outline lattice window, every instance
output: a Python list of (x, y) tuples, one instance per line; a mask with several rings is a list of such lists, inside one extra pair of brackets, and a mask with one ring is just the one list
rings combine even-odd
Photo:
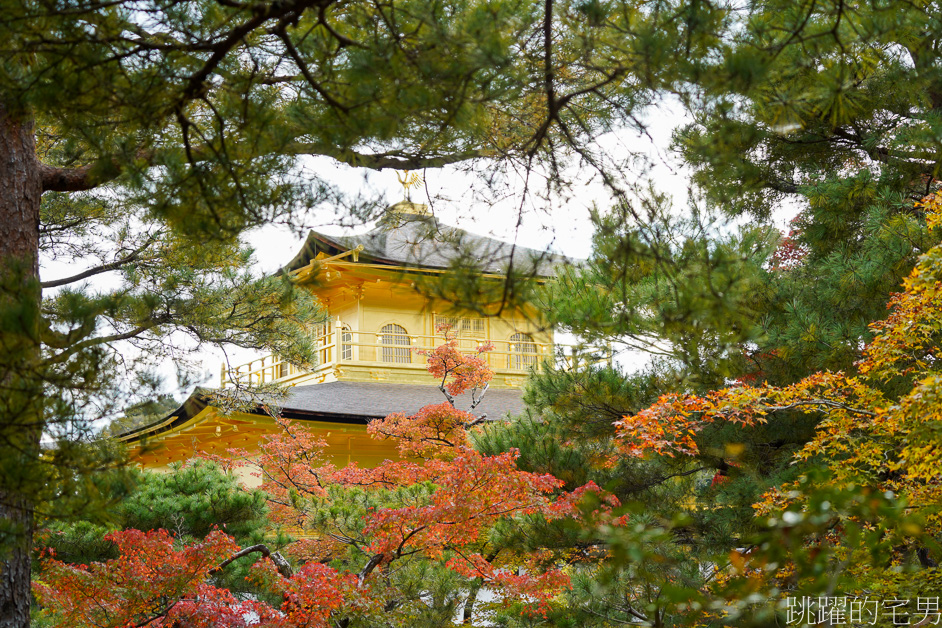
[(346, 361), (353, 361), (353, 334), (348, 325), (342, 323), (340, 324), (341, 344), (341, 360)]
[(328, 364), (331, 360), (330, 352), (327, 347), (331, 342), (332, 327), (329, 320), (325, 322), (316, 324), (313, 331), (316, 346), (321, 348), (318, 353), (319, 364), (323, 365)]
[(407, 331), (402, 327), (396, 324), (388, 324), (382, 327), (380, 335), (380, 343), (383, 345), (381, 354), (383, 362), (398, 363), (411, 363), (411, 358), (410, 347), (411, 341)]
[(463, 337), (486, 338), (486, 327), (484, 318), (450, 317), (436, 314), (434, 318), (434, 324), (435, 330), (444, 325), (448, 325), (457, 335)]
[(515, 333), (510, 338), (510, 342), (508, 360), (508, 368), (518, 370), (526, 370), (537, 364), (537, 345), (529, 334), (522, 333)]
[(312, 334), (318, 347), (328, 343), (330, 337), (331, 329), (329, 321), (315, 324), (312, 329)]

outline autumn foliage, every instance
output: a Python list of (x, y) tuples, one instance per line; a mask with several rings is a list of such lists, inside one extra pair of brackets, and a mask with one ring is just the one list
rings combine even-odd
[(428, 372), (433, 376), (440, 379), (439, 387), (450, 404), (454, 405), (453, 396), (460, 395), (467, 391), (471, 391), (471, 410), (479, 404), (494, 374), (481, 356), (494, 349), (492, 343), (480, 343), (472, 354), (462, 353), (458, 348), (457, 335), (447, 326), (439, 326), (438, 331), (445, 337), (445, 342), (432, 350), (419, 352), (426, 356)]
[[(571, 493), (560, 492), (563, 483), (550, 475), (522, 471), (516, 466), (517, 451), (487, 456), (470, 447), (469, 431), (480, 422), (471, 412), (455, 408), (454, 396), (472, 389), (472, 410), (485, 393), (491, 374), (480, 354), (490, 349), (486, 345), (470, 356), (460, 353), (453, 338), (427, 354), (429, 372), (439, 380), (446, 402), (424, 407), (414, 417), (397, 413), (368, 426), (374, 438), (396, 438), (402, 458), (370, 468), (332, 466), (323, 455), (325, 443), (313, 437), (301, 424), (276, 417), (283, 430), (265, 439), (258, 451), (231, 449), (228, 457), (215, 459), (229, 469), (249, 464), (261, 478), (268, 497), (272, 524), (304, 535), (287, 550), (302, 567), (290, 574), (267, 558), (257, 562), (252, 579), (283, 599), (281, 606), (236, 601), (228, 592), (210, 585), (215, 568), (240, 550), (231, 538), (215, 531), (204, 542), (177, 548), (167, 531), (141, 532), (133, 530), (113, 534), (121, 554), (118, 559), (88, 566), (71, 566), (47, 557), (43, 580), (35, 591), (47, 611), (60, 626), (243, 626), (247, 616), (258, 617), (262, 624), (287, 628), (325, 626), (344, 618), (378, 615), (400, 608), (408, 593), (398, 590), (389, 575), (404, 566), (423, 560), (466, 580), (470, 591), (485, 586), (504, 603), (517, 601), (537, 612), (569, 584), (565, 571), (533, 554), (487, 549), (489, 532), (499, 521), (521, 517), (541, 517), (547, 520), (581, 517), (580, 502), (587, 493), (596, 494), (603, 515), (619, 505), (617, 500), (591, 483)], [(618, 517), (608, 516), (609, 523), (623, 523)]]
[[(813, 436), (794, 454), (797, 462), (828, 471), (827, 487), (817, 486), (813, 490), (863, 490), (866, 494), (893, 497), (906, 505), (907, 515), (919, 519), (922, 532), (931, 536), (942, 533), (938, 504), (942, 502), (942, 365), (938, 360), (942, 334), (942, 244), (927, 250), (903, 284), (903, 291), (890, 298), (888, 318), (870, 325), (876, 337), (863, 350), (854, 375), (842, 372), (816, 372), (788, 386), (757, 385), (728, 387), (705, 395), (664, 394), (657, 403), (616, 423), (622, 452), (632, 457), (701, 455), (697, 436), (712, 425), (730, 424), (748, 427), (768, 422), (774, 414), (785, 420), (798, 413), (819, 416)], [(773, 515), (789, 508), (805, 508), (812, 485), (805, 478), (771, 489), (754, 508), (759, 515)], [(942, 196), (934, 193), (916, 206), (925, 211), (930, 229), (937, 229), (942, 221)], [(832, 548), (843, 548), (840, 520), (836, 520), (820, 539)], [(893, 565), (925, 549), (900, 541), (894, 547)], [(875, 530), (892, 527), (892, 521), (866, 523), (865, 528)], [(866, 577), (862, 568), (857, 575), (865, 583)]]
[(177, 548), (171, 535), (163, 530), (147, 532), (129, 530), (112, 533), (106, 537), (118, 546), (120, 557), (111, 561), (86, 565), (71, 565), (46, 557), (42, 580), (34, 583), (34, 591), (39, 601), (61, 626), (152, 626), (156, 628), (181, 625), (204, 628), (221, 625), (236, 627), (245, 625), (244, 617), (256, 609), (254, 604), (237, 601), (229, 592), (207, 583), (210, 570), (239, 549), (233, 539), (221, 532), (213, 532), (200, 543)]

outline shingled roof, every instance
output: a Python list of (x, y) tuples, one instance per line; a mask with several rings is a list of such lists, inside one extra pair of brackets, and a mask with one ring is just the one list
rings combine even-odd
[[(347, 418), (365, 420), (384, 417), (395, 412), (413, 415), (423, 406), (445, 402), (445, 398), (435, 386), (398, 384), (347, 382), (331, 382), (322, 384), (295, 387), (291, 389), (282, 409), (284, 416), (300, 417), (317, 415), (320, 421), (330, 417), (335, 420)], [(480, 404), (475, 410), (476, 415), (487, 414), (489, 418), (498, 418), (523, 412), (522, 390), (493, 389), (488, 391)], [(456, 398), (456, 408), (467, 409), (470, 405), (470, 395), (466, 394)]]
[(403, 201), (389, 208), (385, 216), (376, 227), (367, 233), (349, 236), (331, 236), (312, 230), (298, 255), (282, 269), (283, 273), (306, 267), (320, 252), (332, 256), (362, 245), (363, 249), (359, 255), (360, 261), (385, 265), (426, 269), (448, 269), (464, 260), (478, 263), (483, 272), (505, 274), (513, 261), (513, 268), (522, 273), (546, 277), (552, 275), (554, 266), (567, 261), (565, 257), (512, 244), (442, 224), (433, 216), (422, 210), (425, 206)]
[[(412, 415), (425, 405), (442, 403), (446, 399), (435, 386), (352, 382), (331, 382), (292, 387), (279, 412), (283, 417), (298, 420), (309, 420), (353, 424), (364, 424), (396, 412)], [(123, 440), (135, 440), (145, 434), (152, 435), (170, 430), (187, 422), (212, 403), (210, 390), (197, 390), (174, 412), (157, 422), (128, 431), (117, 437)], [(477, 417), (485, 414), (492, 420), (523, 412), (522, 390), (493, 389), (488, 391), (474, 413)], [(470, 394), (456, 397), (456, 408), (469, 409)], [(268, 415), (267, 410), (260, 407), (246, 411), (251, 414)], [(155, 430), (154, 426), (159, 424), (160, 428)]]

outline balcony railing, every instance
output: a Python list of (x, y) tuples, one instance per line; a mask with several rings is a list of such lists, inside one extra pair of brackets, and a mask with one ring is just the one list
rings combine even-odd
[[(234, 367), (223, 365), (221, 373), (221, 386), (242, 385), (256, 385), (273, 382), (289, 383), (296, 379), (331, 375), (344, 366), (422, 371), (428, 362), (420, 350), (431, 350), (443, 342), (442, 337), (388, 333), (358, 332), (336, 327), (317, 335), (318, 363), (314, 368), (302, 369), (274, 355), (268, 355)], [(581, 347), (525, 341), (491, 341), (495, 348), (481, 356), (495, 373), (524, 375), (532, 369), (540, 369), (546, 360), (559, 367), (566, 368), (602, 363), (611, 364), (612, 352), (608, 346), (591, 350)], [(458, 349), (467, 354), (487, 341), (469, 337), (458, 338)]]

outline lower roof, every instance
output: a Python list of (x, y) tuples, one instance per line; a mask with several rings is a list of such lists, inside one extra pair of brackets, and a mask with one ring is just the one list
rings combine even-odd
[[(368, 420), (382, 418), (397, 411), (412, 416), (425, 405), (444, 403), (446, 399), (440, 390), (433, 386), (383, 383), (341, 382), (292, 387), (283, 406), (283, 414), (311, 414), (341, 417), (361, 417)], [(482, 401), (473, 412), (479, 416), (484, 414), (493, 419), (523, 412), (524, 408), (521, 390), (492, 389), (487, 391)], [(467, 410), (471, 403), (470, 394), (457, 396), (455, 405), (458, 409)]]
[[(326, 383), (291, 387), (279, 413), (285, 418), (355, 424), (365, 424), (397, 412), (412, 416), (425, 405), (444, 403), (446, 399), (440, 390), (433, 386), (363, 382), (332, 382)], [(208, 406), (213, 405), (212, 390), (197, 390), (173, 413), (154, 422), (119, 435), (118, 440), (131, 441), (169, 431), (187, 422)], [(473, 413), (478, 416), (486, 414), (489, 419), (496, 419), (523, 412), (522, 390), (493, 389), (488, 391)], [(471, 402), (469, 393), (456, 397), (455, 407), (462, 410), (468, 410)], [(268, 410), (260, 407), (241, 411), (269, 417)]]

